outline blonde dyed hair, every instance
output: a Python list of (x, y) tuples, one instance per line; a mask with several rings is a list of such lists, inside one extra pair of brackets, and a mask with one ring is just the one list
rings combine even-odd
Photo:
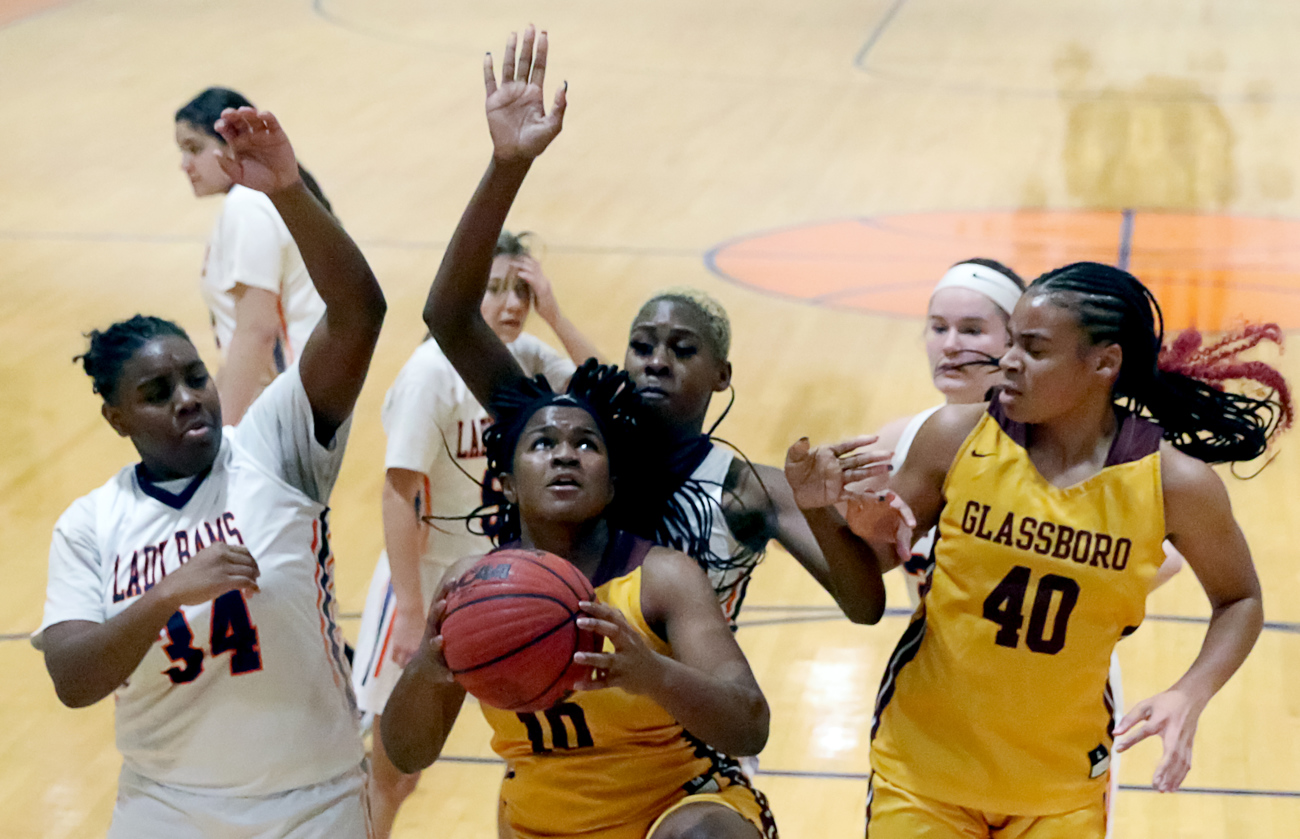
[(705, 339), (708, 340), (719, 359), (724, 361), (728, 360), (731, 340), (731, 328), (729, 316), (722, 304), (710, 295), (698, 289), (687, 287), (673, 287), (655, 295), (644, 304), (642, 311), (658, 302), (668, 302), (687, 306), (693, 309), (703, 319), (706, 330)]

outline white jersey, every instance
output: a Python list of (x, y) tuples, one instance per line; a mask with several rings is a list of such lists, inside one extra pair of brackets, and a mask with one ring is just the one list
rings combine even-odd
[[(492, 422), (434, 340), (426, 340), (412, 354), (385, 396), (381, 417), (387, 437), (385, 468), (401, 468), (425, 475), (424, 487), (419, 500), (421, 515), (464, 517), (481, 505), (481, 484), (487, 465), (482, 433)], [(554, 389), (560, 392), (576, 368), (572, 362), (532, 335), (522, 334), (508, 347), (528, 377), (543, 374)], [(423, 558), (426, 563), (449, 564), (463, 557), (490, 549), (485, 538), (468, 533), (464, 521), (440, 521), (427, 538)]]
[[(386, 394), (381, 416), (388, 440), (384, 467), (405, 469), (424, 475), (423, 486), (417, 498), (417, 514), (449, 517), (425, 528), (420, 566), (421, 592), (427, 602), (440, 583), (444, 571), (460, 559), (492, 550), (489, 539), (469, 532), (466, 523), (452, 518), (466, 516), (482, 504), (481, 486), (488, 465), (482, 437), (491, 420), (434, 340), (427, 340), (416, 349)], [(402, 671), (390, 658), (389, 647), (395, 601), (387, 552), (382, 552), (373, 574), (357, 639), (353, 684), (361, 711), (380, 714)], [(571, 361), (531, 335), (523, 334), (508, 347), (528, 377), (543, 374), (556, 391), (561, 390), (576, 368)]]
[[(934, 544), (936, 529), (933, 528), (914, 541), (910, 558), (904, 565), (904, 571), (907, 576), (909, 598), (915, 607), (919, 602), (921, 590), (929, 576), (931, 550)], [(922, 411), (911, 418), (905, 427), (896, 445), (890, 462), (892, 474), (897, 474), (904, 462), (917, 433), (927, 420), (943, 406), (939, 405)]]
[(129, 607), (144, 592), (216, 540), (246, 546), (259, 565), (259, 593), (245, 595), (237, 591), (176, 612), (128, 680), (115, 691), (117, 744), (127, 768), (148, 780), (206, 795), (261, 796), (325, 782), (360, 766), (364, 754), (336, 613), (333, 558), (329, 544), (326, 506), (343, 454), (349, 424), (342, 426), (328, 448), (315, 441), (312, 410), (296, 366), (277, 378), (255, 401), (239, 426), (226, 428), (216, 460), (207, 474), (159, 485), (148, 480), (139, 467), (126, 467), (105, 485), (74, 502), (57, 522), (52, 542), (46, 608), (36, 646), (47, 626), (74, 619), (103, 623)]
[(235, 327), (236, 300), (232, 292), (237, 284), (277, 294), (280, 330), (275, 351), (277, 372), (283, 371), (299, 359), (308, 338), (326, 308), (312, 283), (297, 247), (270, 199), (264, 193), (234, 184), (224, 199), (223, 209), (210, 238), (202, 272), (201, 293), (209, 310), (218, 348), (225, 358)]
[[(724, 512), (723, 497), (726, 480), (735, 455), (725, 447), (714, 444), (710, 452), (693, 472), (689, 480), (695, 483), (706, 493), (709, 506), (709, 552), (714, 559), (726, 561), (726, 567), (716, 567), (711, 562), (706, 571), (729, 622), (734, 623), (740, 610), (754, 567), (759, 559), (759, 555), (738, 541), (729, 527)], [(684, 493), (678, 496), (689, 507), (698, 507), (699, 501), (693, 501), (690, 494)], [(698, 509), (692, 518), (699, 522), (703, 517)]]

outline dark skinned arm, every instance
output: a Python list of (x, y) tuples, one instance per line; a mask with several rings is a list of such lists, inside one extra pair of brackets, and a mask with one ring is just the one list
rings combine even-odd
[(561, 130), (565, 105), (565, 87), (557, 92), (551, 113), (544, 112), (543, 87), (548, 47), (545, 32), (536, 37), (536, 56), (534, 61), (534, 29), (528, 26), (516, 61), (516, 36), (512, 33), (507, 43), (499, 86), (490, 54), (484, 61), (485, 108), (493, 144), (493, 157), (453, 235), (428, 296), (423, 315), (430, 332), (481, 405), (488, 405), (492, 392), (524, 376), (522, 369), (481, 316), (480, 305), (488, 283), (494, 248), (506, 218), (533, 160), (540, 155)]
[(364, 382), (386, 311), (386, 301), (371, 270), (356, 244), (302, 183), (293, 149), (273, 114), (246, 107), (225, 110), (215, 127), (227, 144), (229, 157), (216, 154), (224, 170), (237, 183), (266, 193), (295, 241), (316, 290), (326, 305), (326, 311), (305, 346), (299, 367), (304, 389), (313, 410), (316, 439), (325, 446), (351, 413)]

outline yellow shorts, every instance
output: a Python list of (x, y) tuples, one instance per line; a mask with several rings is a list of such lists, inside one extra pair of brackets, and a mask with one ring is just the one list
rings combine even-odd
[[(764, 795), (747, 784), (731, 782), (719, 789), (713, 784), (715, 791), (685, 794), (657, 816), (648, 826), (644, 820), (633, 821), (594, 832), (582, 832), (583, 839), (647, 839), (672, 814), (686, 807), (707, 803), (722, 805), (735, 812), (755, 826), (761, 839), (779, 839), (774, 819)], [(503, 801), (498, 825), (500, 839), (534, 839), (535, 833), (507, 823)]]
[(1042, 816), (1018, 816), (989, 813), (960, 807), (916, 794), (893, 784), (877, 773), (872, 773), (867, 802), (866, 839), (988, 839), (996, 834), (996, 839), (1105, 839), (1107, 812), (1104, 795), (1092, 805), (1065, 813)]
[(684, 797), (660, 814), (645, 832), (644, 837), (651, 837), (659, 826), (672, 814), (686, 807), (707, 803), (719, 804), (732, 810), (756, 827), (759, 836), (763, 839), (778, 839), (775, 823), (765, 798), (762, 794), (753, 789), (736, 783), (718, 792), (692, 794)]

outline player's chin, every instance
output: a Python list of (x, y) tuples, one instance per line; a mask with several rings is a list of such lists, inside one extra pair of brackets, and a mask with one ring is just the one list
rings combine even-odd
[(604, 512), (608, 502), (606, 498), (600, 496), (590, 488), (565, 485), (554, 487), (548, 487), (542, 498), (538, 500), (532, 512), (540, 519), (559, 524), (581, 524), (598, 517)]

